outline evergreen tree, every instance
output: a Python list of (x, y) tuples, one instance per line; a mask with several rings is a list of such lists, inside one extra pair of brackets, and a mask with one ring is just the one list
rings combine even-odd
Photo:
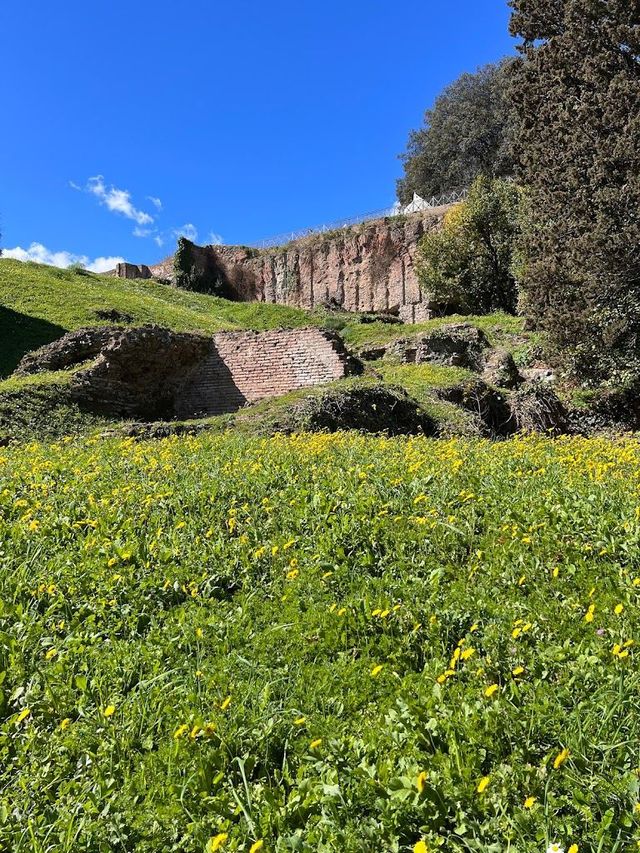
[(414, 192), (426, 198), (451, 190), (468, 187), (480, 173), (490, 177), (511, 175), (513, 163), (509, 142), (509, 128), (510, 110), (507, 98), (509, 70), (514, 60), (506, 59), (495, 65), (487, 65), (474, 74), (465, 73), (446, 88), (438, 97), (433, 107), (426, 111), (423, 128), (411, 132), (406, 152), (401, 156), (405, 174), (398, 182), (397, 190), (399, 200), (404, 203), (410, 202)]
[(571, 374), (590, 382), (628, 382), (640, 369), (640, 4), (634, 0), (512, 0), (511, 32), (522, 39), (522, 59), (514, 76), (512, 91), (517, 118), (516, 134), (520, 176), (529, 189), (520, 284), (523, 292), (522, 308), (547, 334), (550, 355)]

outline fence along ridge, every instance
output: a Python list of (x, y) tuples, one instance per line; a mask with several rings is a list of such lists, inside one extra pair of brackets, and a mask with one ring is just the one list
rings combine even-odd
[(328, 223), (291, 232), (287, 232), (247, 244), (250, 248), (263, 249), (275, 247), (310, 236), (351, 226), (378, 219), (399, 217), (462, 201), (468, 196), (468, 189), (461, 189), (448, 192), (439, 196), (433, 196), (429, 199), (422, 199), (414, 194), (414, 200), (404, 207), (397, 204), (389, 208), (373, 211)]

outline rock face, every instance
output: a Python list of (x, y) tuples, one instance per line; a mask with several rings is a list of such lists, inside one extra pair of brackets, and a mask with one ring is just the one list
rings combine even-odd
[(518, 386), (523, 380), (519, 372), (511, 353), (504, 349), (499, 348), (490, 352), (486, 359), (483, 374), (483, 379), (488, 383), (496, 386), (500, 388), (513, 388)]
[(489, 341), (481, 330), (469, 323), (449, 323), (422, 335), (415, 335), (410, 338), (396, 340), (386, 346), (365, 349), (360, 356), (366, 360), (375, 360), (386, 355), (391, 356), (403, 363), (431, 363), (446, 366), (456, 366), (479, 372), (483, 370), (485, 365), (485, 352), (490, 346)]
[(178, 417), (187, 418), (235, 411), (245, 404), (298, 389), (328, 382), (359, 370), (359, 363), (348, 355), (338, 335), (315, 328), (258, 332), (222, 332), (212, 336), (178, 333), (154, 325), (130, 329), (111, 329), (94, 364), (72, 376), (71, 395), (81, 407), (90, 411), (115, 416), (153, 420)]
[[(200, 286), (235, 300), (285, 304), (308, 309), (328, 303), (353, 312), (395, 312), (406, 322), (418, 322), (429, 318), (431, 309), (427, 298), (421, 292), (415, 268), (415, 259), (419, 241), (426, 232), (438, 228), (448, 207), (443, 207), (424, 213), (403, 217), (393, 217), (367, 222), (357, 226), (316, 234), (277, 248), (261, 250), (235, 246), (189, 246), (191, 278), (200, 282)], [(149, 269), (154, 278), (175, 283), (174, 258), (170, 257)]]
[(47, 370), (63, 370), (96, 357), (119, 330), (117, 327), (101, 327), (83, 328), (66, 334), (57, 340), (25, 355), (14, 372), (18, 375), (32, 374)]

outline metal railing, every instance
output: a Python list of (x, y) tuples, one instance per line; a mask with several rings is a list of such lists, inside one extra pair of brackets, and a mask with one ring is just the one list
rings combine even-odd
[(247, 244), (251, 248), (263, 249), (280, 246), (310, 236), (349, 227), (373, 220), (410, 215), (434, 208), (456, 203), (465, 200), (468, 194), (468, 189), (453, 190), (440, 196), (434, 196), (429, 199), (415, 200), (403, 207), (398, 203), (391, 207), (366, 213), (317, 226), (291, 232), (287, 232)]

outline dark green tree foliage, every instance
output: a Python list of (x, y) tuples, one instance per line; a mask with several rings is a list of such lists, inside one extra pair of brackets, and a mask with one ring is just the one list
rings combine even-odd
[(450, 190), (469, 186), (478, 174), (494, 177), (512, 174), (513, 162), (509, 141), (510, 110), (507, 98), (509, 70), (514, 60), (506, 59), (498, 64), (484, 66), (476, 74), (465, 73), (442, 92), (431, 109), (426, 111), (423, 128), (410, 133), (406, 152), (401, 156), (405, 174), (398, 182), (397, 190), (400, 201), (407, 204), (415, 193), (427, 198)]
[(633, 378), (640, 368), (640, 4), (634, 0), (513, 0), (512, 33), (521, 37), (523, 58), (514, 75), (513, 96), (516, 110), (520, 176), (529, 188), (523, 240), (522, 309), (547, 333), (550, 355), (570, 373), (586, 381), (619, 383)]
[(480, 176), (473, 184), (466, 201), (454, 207), (446, 216), (442, 229), (428, 233), (421, 242), (417, 260), (418, 276), (430, 302), (439, 313), (487, 313), (498, 309), (514, 313), (517, 305), (517, 287), (512, 271), (514, 247), (518, 233), (520, 191), (511, 181)]

